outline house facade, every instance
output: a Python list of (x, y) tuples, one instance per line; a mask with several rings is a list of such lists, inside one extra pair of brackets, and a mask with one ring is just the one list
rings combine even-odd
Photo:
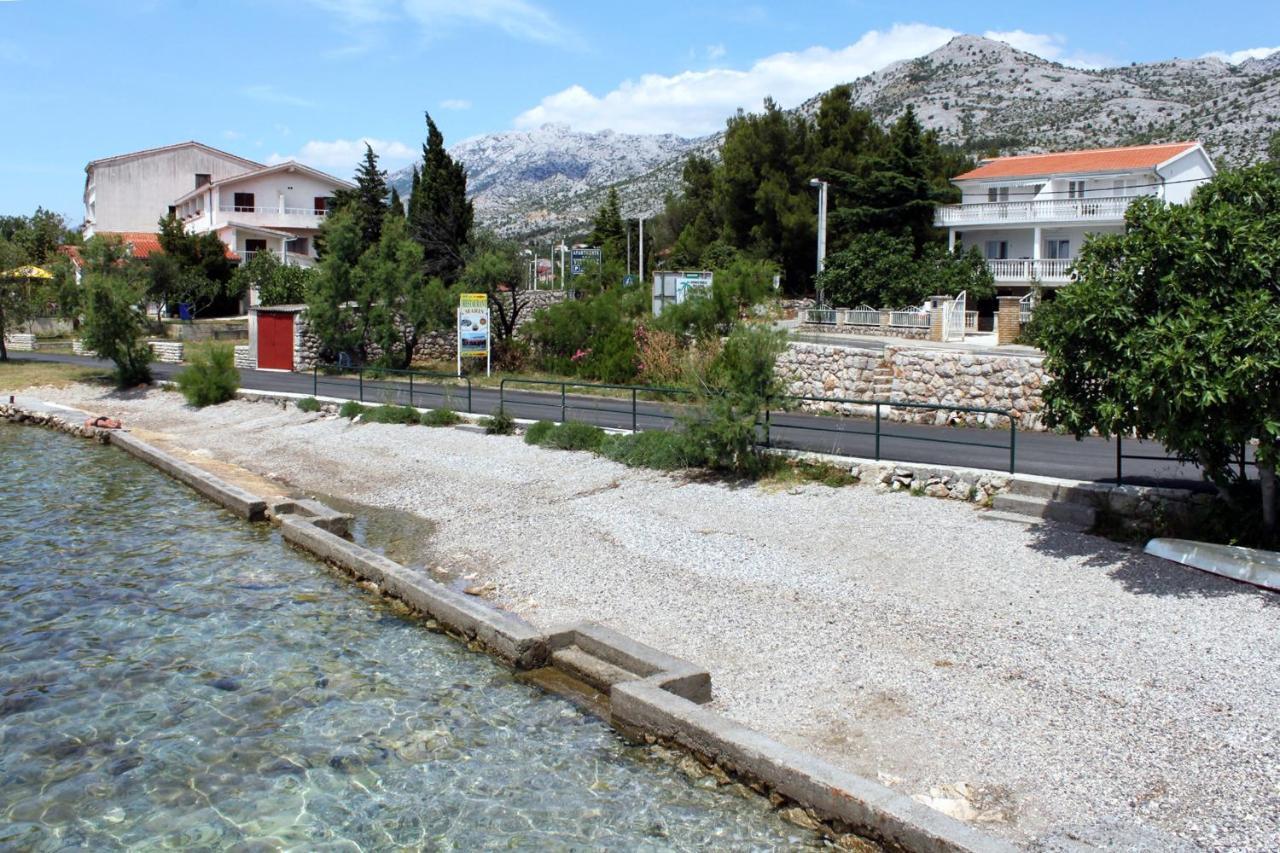
[(1067, 284), (1082, 245), (1094, 234), (1123, 233), (1125, 211), (1136, 198), (1152, 195), (1171, 203), (1186, 203), (1196, 187), (1214, 177), (1215, 167), (1199, 142), (1177, 143), (994, 158), (952, 180), (962, 193), (961, 203), (937, 208), (934, 224), (947, 228), (951, 248), (977, 247), (986, 257), (1001, 295), (1024, 295), (1034, 287), (1054, 288)]
[(156, 234), (158, 220), (169, 214), (176, 215), (190, 233), (216, 232), (232, 254), (245, 261), (256, 252), (268, 250), (288, 265), (312, 266), (316, 261), (315, 239), (335, 191), (353, 188), (353, 184), (293, 161), (267, 166), (192, 141), (93, 161), (86, 168), (84, 235), (113, 234), (134, 238)]

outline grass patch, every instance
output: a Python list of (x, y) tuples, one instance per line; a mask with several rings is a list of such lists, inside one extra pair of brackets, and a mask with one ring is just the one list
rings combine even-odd
[(546, 420), (540, 420), (529, 426), (526, 431), (524, 437), (525, 443), (532, 445), (540, 445), (544, 443), (550, 432), (554, 430), (556, 426), (553, 422)]
[(322, 405), (313, 397), (297, 400), (296, 407), (301, 411), (311, 413), (320, 411)]
[(626, 435), (610, 435), (604, 439), (599, 452), (607, 458), (631, 467), (640, 467), (661, 470), (676, 470), (694, 467), (702, 463), (703, 459), (697, 448), (693, 447), (684, 433), (670, 431), (650, 431)]
[(430, 411), (423, 415), (420, 420), (423, 425), (435, 427), (446, 427), (455, 425), (461, 422), (461, 418), (456, 412), (451, 409), (445, 408), (438, 408)]
[(421, 423), (421, 418), (416, 409), (406, 406), (383, 405), (368, 409), (364, 414), (363, 421), (371, 423), (408, 425), (416, 425)]
[(488, 417), (481, 419), (479, 423), (488, 435), (512, 435), (515, 431), (515, 421), (513, 417), (501, 410)]
[(0, 388), (9, 391), (18, 391), (26, 388), (39, 386), (62, 387), (81, 382), (96, 383), (112, 381), (112, 371), (101, 368), (50, 362), (18, 361), (0, 361)]
[(339, 416), (346, 418), (353, 419), (366, 413), (369, 409), (356, 401), (347, 401), (339, 408)]

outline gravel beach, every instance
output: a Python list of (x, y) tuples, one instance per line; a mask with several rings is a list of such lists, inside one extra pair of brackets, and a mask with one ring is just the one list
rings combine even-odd
[(593, 456), (528, 447), (519, 438), (482, 436), (457, 430), (359, 424), (264, 403), (235, 402), (195, 412), (174, 392), (116, 395), (87, 385), (25, 393), (116, 417), (175, 446), (294, 486), (417, 514), (435, 523), (429, 561), (473, 583), (492, 585), (491, 600), (542, 626), (591, 618), (711, 669), (717, 711), (928, 802), (1031, 849), (1280, 849), (1280, 596), (1177, 566), (1105, 540), (1048, 525), (1036, 528), (984, 521), (971, 504), (856, 488), (746, 486), (633, 470)]

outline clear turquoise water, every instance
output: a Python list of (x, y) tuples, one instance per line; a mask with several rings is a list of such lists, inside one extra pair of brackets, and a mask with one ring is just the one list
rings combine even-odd
[(605, 724), (558, 698), (516, 681), (507, 670), (402, 616), (287, 546), (268, 527), (246, 525), (121, 452), (41, 430), (0, 424), (0, 848), (45, 850), (129, 848), (355, 850), (390, 849), (772, 849), (820, 844), (768, 811), (763, 799), (738, 797), (689, 780), (643, 748), (624, 744)]

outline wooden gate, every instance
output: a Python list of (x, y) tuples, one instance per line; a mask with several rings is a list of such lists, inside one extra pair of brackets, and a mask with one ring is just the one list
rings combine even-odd
[(261, 369), (272, 369), (292, 371), (294, 367), (293, 343), (294, 339), (294, 314), (286, 312), (273, 312), (259, 311), (257, 320), (258, 350), (257, 366)]

